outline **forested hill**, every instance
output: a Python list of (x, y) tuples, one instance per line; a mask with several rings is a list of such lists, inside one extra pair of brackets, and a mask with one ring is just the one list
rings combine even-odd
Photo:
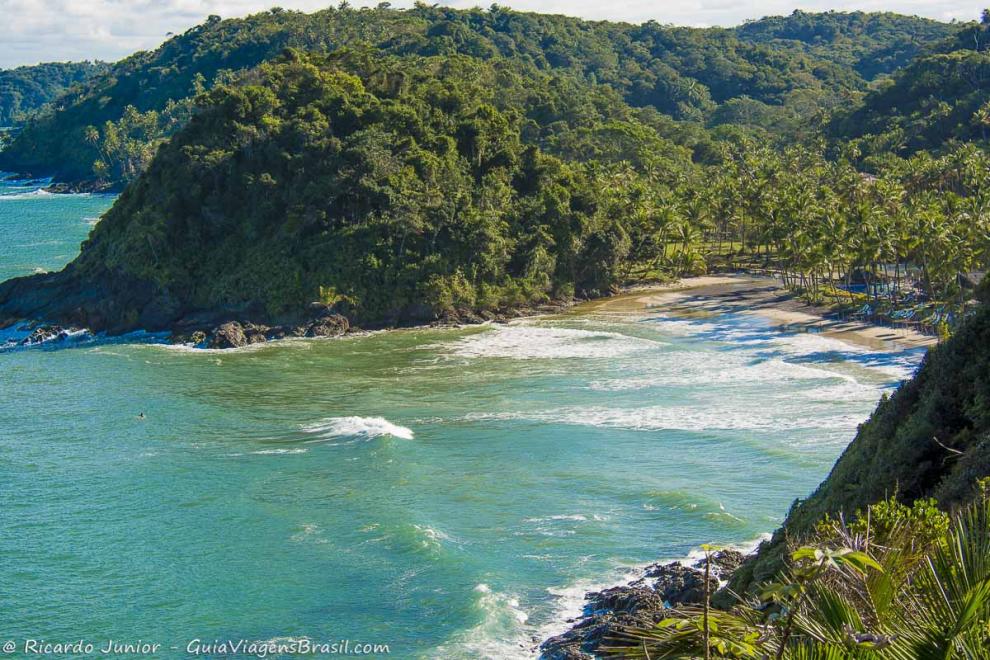
[(798, 44), (807, 52), (818, 58), (851, 68), (866, 80), (872, 80), (883, 74), (889, 74), (906, 65), (914, 58), (956, 34), (959, 26), (932, 20), (889, 13), (842, 12), (810, 13), (797, 10), (787, 17), (771, 17), (745, 23), (734, 31), (741, 40), (786, 47)]
[[(500, 8), (464, 11), (421, 5), (412, 10), (334, 8), (311, 14), (276, 10), (237, 20), (212, 19), (170, 40), (155, 51), (139, 53), (114, 65), (107, 75), (59, 100), (59, 108), (30, 123), (0, 158), (0, 168), (51, 174), (67, 180), (101, 179), (116, 182), (131, 180), (147, 165), (158, 143), (188, 121), (192, 96), (231, 75), (277, 56), (285, 46), (323, 53), (348, 45), (368, 45), (388, 54), (425, 56), (459, 54), (481, 59), (499, 56), (520, 64), (614, 88), (631, 106), (650, 106), (671, 117), (694, 125), (736, 123), (788, 131), (808, 123), (817, 111), (865, 89), (863, 62), (872, 59), (892, 68), (917, 49), (943, 38), (950, 27), (921, 19), (880, 15), (804, 15), (782, 19), (784, 29), (771, 20), (737, 29), (699, 29), (584, 21), (574, 18), (518, 12)], [(849, 54), (836, 57), (812, 37), (801, 37), (795, 24), (822, 21), (822, 32)], [(894, 51), (884, 55), (882, 41)]]
[(67, 63), (47, 63), (4, 70), (0, 70), (0, 127), (10, 127), (18, 124), (65, 92), (74, 85), (84, 83), (108, 68), (107, 64), (96, 62), (69, 62)]
[(375, 51), (342, 51), (329, 59), (289, 51), (279, 62), (263, 65), (235, 86), (220, 86), (201, 98), (202, 107), (188, 125), (158, 151), (148, 170), (126, 189), (83, 246), (82, 253), (64, 272), (14, 280), (0, 285), (0, 318), (46, 318), (116, 332), (138, 328), (163, 329), (187, 322), (205, 326), (232, 318), (274, 323), (299, 319), (318, 301), (364, 325), (427, 321), (457, 310), (486, 312), (577, 294), (596, 295), (609, 291), (631, 243), (625, 226), (627, 197), (645, 194), (619, 184), (635, 179), (630, 167), (653, 173), (656, 182), (681, 178), (692, 164), (688, 152), (661, 138), (649, 122), (657, 114), (631, 109), (608, 86), (591, 86), (515, 63), (458, 56), (385, 58)]
[(990, 139), (990, 13), (986, 13), (982, 24), (969, 26), (938, 45), (935, 52), (920, 57), (893, 75), (892, 79), (867, 95), (862, 103), (836, 115), (830, 128), (834, 138), (843, 141), (858, 139), (858, 146), (866, 156), (891, 152), (906, 155), (922, 150), (937, 150), (950, 141), (961, 142)]

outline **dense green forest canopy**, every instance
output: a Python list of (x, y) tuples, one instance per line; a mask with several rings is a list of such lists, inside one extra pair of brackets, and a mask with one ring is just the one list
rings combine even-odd
[[(491, 9), (462, 11), (420, 4), (410, 10), (333, 8), (307, 15), (278, 9), (241, 19), (221, 20), (217, 17), (173, 38), (154, 51), (138, 53), (114, 65), (105, 75), (61, 98), (57, 108), (30, 123), (7, 150), (0, 152), (0, 167), (79, 180), (96, 177), (114, 182), (131, 180), (148, 163), (155, 147), (187, 121), (193, 95), (278, 55), (286, 46), (313, 52), (329, 52), (345, 46), (371, 46), (383, 53), (403, 56), (464, 55), (482, 60), (497, 56), (521, 65), (572, 77), (581, 82), (610, 85), (631, 106), (650, 107), (687, 126), (669, 125), (665, 134), (675, 140), (704, 130), (704, 125), (738, 124), (758, 132), (790, 136), (804, 134), (818, 112), (848, 101), (866, 89), (862, 61), (881, 62), (887, 72), (916, 50), (945, 38), (950, 26), (920, 19), (887, 15), (799, 15), (755, 23), (736, 29), (698, 29), (664, 26), (653, 22), (635, 25), (518, 12), (492, 5)], [(805, 35), (799, 23), (820, 23), (835, 49)]]
[(784, 47), (798, 44), (815, 57), (851, 68), (868, 81), (902, 68), (917, 56), (926, 52), (940, 42), (955, 36), (959, 29), (957, 25), (891, 13), (840, 12), (812, 13), (797, 10), (787, 17), (770, 17), (747, 23), (734, 30), (740, 39)]
[[(344, 50), (327, 59), (289, 51), (278, 63), (263, 65), (237, 84), (220, 86), (200, 98), (202, 106), (185, 129), (159, 150), (146, 173), (128, 188), (92, 234), (72, 269), (86, 278), (118, 277), (152, 284), (155, 313), (176, 318), (200, 311), (225, 309), (268, 320), (298, 315), (313, 300), (336, 305), (364, 324), (425, 320), (452, 310), (492, 310), (574, 294), (597, 295), (610, 289), (631, 243), (622, 214), (625, 190), (615, 182), (631, 177), (631, 166), (670, 179), (692, 168), (689, 152), (662, 138), (642, 113), (629, 107), (607, 86), (575, 87), (576, 81), (497, 58), (485, 62), (465, 56), (385, 57), (366, 50)], [(143, 306), (115, 310), (114, 326), (138, 325)]]
[(923, 150), (939, 151), (948, 144), (975, 141), (986, 142), (990, 134), (990, 23), (985, 15), (983, 22), (963, 28), (951, 38), (939, 44), (935, 51), (917, 58), (867, 95), (862, 104), (836, 114), (830, 129), (832, 136), (841, 141), (857, 140), (857, 145), (867, 156), (890, 152), (904, 155)]
[(80, 62), (76, 63), (47, 63), (4, 70), (0, 70), (0, 127), (12, 127), (22, 122), (64, 93), (72, 86), (88, 82), (91, 78), (107, 69), (108, 65), (98, 62)]

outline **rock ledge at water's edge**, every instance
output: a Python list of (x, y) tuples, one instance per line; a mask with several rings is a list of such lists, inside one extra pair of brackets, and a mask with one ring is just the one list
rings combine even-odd
[[(539, 648), (543, 660), (589, 660), (610, 644), (614, 644), (616, 635), (629, 628), (651, 627), (669, 615), (672, 608), (684, 605), (701, 605), (704, 601), (704, 586), (703, 559), (690, 566), (677, 562), (652, 564), (646, 568), (640, 578), (625, 585), (587, 593), (583, 617), (567, 621), (573, 625), (566, 632), (543, 641)], [(709, 579), (709, 593), (714, 593), (720, 585), (744, 560), (743, 554), (735, 550), (722, 550), (712, 556), (712, 575)]]

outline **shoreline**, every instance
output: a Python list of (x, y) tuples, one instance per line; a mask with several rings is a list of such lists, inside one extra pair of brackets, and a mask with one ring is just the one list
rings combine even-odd
[[(497, 314), (462, 313), (453, 318), (449, 316), (431, 322), (369, 327), (351, 326), (344, 331), (314, 337), (331, 338), (368, 333), (446, 328), (460, 328), (510, 322), (525, 318), (533, 319), (587, 313), (623, 315), (638, 312), (664, 312), (681, 318), (702, 319), (728, 314), (745, 314), (761, 317), (772, 328), (785, 332), (802, 332), (818, 334), (858, 346), (894, 352), (927, 348), (938, 344), (938, 338), (907, 327), (894, 328), (868, 322), (840, 318), (828, 309), (812, 305), (801, 300), (778, 281), (764, 276), (740, 273), (734, 274), (687, 277), (668, 284), (638, 284), (626, 287), (617, 293), (590, 300), (552, 301), (547, 303), (521, 307)], [(315, 338), (307, 333), (286, 333), (281, 336), (269, 336), (237, 346), (203, 346), (201, 342), (181, 341), (190, 338), (191, 332), (136, 330), (119, 336), (135, 333), (153, 335), (170, 332), (169, 344), (200, 350), (234, 350), (296, 338)], [(72, 334), (83, 332), (93, 337), (110, 336), (87, 328), (62, 327), (57, 324), (22, 321), (7, 327), (8, 331), (18, 327), (28, 329), (42, 328), (53, 330), (52, 337), (38, 341), (0, 345), (0, 349), (62, 343), (66, 330)], [(203, 334), (213, 336), (224, 326), (233, 323), (248, 331), (254, 326), (249, 322), (228, 321)]]
[(741, 273), (729, 275), (716, 275), (685, 278), (668, 285), (636, 285), (617, 295), (582, 304), (574, 309), (589, 309), (601, 313), (627, 313), (637, 311), (662, 311), (676, 316), (700, 319), (731, 313), (759, 316), (778, 330), (815, 333), (867, 348), (899, 351), (931, 347), (938, 344), (938, 338), (907, 327), (890, 327), (868, 322), (840, 318), (827, 308), (812, 305), (801, 300), (778, 281), (768, 277)]

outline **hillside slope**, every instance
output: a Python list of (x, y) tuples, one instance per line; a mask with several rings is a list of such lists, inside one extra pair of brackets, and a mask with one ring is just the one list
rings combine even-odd
[(781, 566), (788, 539), (797, 540), (807, 535), (824, 515), (851, 514), (892, 495), (907, 503), (923, 497), (935, 497), (941, 506), (949, 509), (973, 497), (978, 479), (990, 475), (990, 304), (990, 287), (984, 283), (983, 303), (974, 317), (967, 321), (949, 341), (931, 350), (915, 377), (883, 400), (838, 461), (828, 477), (810, 497), (796, 502), (772, 540), (762, 545), (757, 557), (746, 562), (734, 575), (728, 587), (740, 594), (775, 575)]
[(74, 85), (85, 83), (109, 68), (106, 64), (99, 62), (67, 62), (63, 63), (47, 63), (4, 70), (0, 70), (0, 127), (8, 127), (17, 125), (47, 104), (53, 101)]
[(866, 80), (893, 73), (944, 40), (951, 38), (958, 32), (959, 26), (928, 19), (891, 13), (837, 12), (812, 13), (796, 10), (791, 15), (766, 18), (749, 22), (735, 29), (739, 39), (778, 46), (791, 46), (798, 45), (816, 57), (851, 68)]
[[(739, 99), (771, 106), (791, 106), (803, 117), (809, 108), (830, 105), (851, 92), (865, 89), (865, 82), (849, 63), (838, 63), (786, 34), (778, 35), (723, 29), (673, 28), (652, 22), (641, 25), (584, 21), (574, 18), (511, 11), (503, 8), (464, 11), (421, 5), (406, 11), (381, 8), (371, 10), (329, 9), (311, 14), (274, 10), (242, 19), (222, 20), (216, 17), (166, 42), (155, 51), (138, 53), (122, 61), (88, 87), (61, 100), (59, 108), (31, 123), (0, 157), (0, 168), (50, 174), (67, 181), (97, 177), (118, 181), (130, 180), (143, 168), (154, 149), (142, 149), (174, 133), (188, 119), (189, 99), (201, 90), (270, 59), (288, 47), (314, 52), (329, 52), (344, 46), (371, 46), (386, 54), (426, 56), (459, 54), (483, 60), (498, 56), (522, 65), (570, 76), (591, 84), (609, 84), (632, 106), (650, 106), (676, 119), (702, 123), (724, 102)], [(896, 35), (918, 28), (911, 43), (918, 45), (940, 37), (943, 29), (910, 19), (897, 19)], [(853, 33), (849, 40), (878, 39), (866, 28)], [(852, 50), (864, 57), (875, 51), (864, 44)]]
[(300, 317), (312, 302), (323, 302), (363, 325), (432, 320), (447, 313), (501, 309), (581, 293), (593, 296), (612, 287), (617, 262), (630, 250), (620, 200), (611, 203), (609, 163), (625, 162), (614, 174), (622, 177), (629, 162), (670, 177), (691, 165), (688, 153), (664, 139), (608, 88), (582, 86), (504, 61), (481, 62), (469, 57), (385, 58), (367, 51), (349, 51), (326, 59), (290, 51), (279, 63), (264, 65), (236, 86), (221, 86), (202, 97), (203, 106), (190, 123), (158, 151), (147, 172), (128, 187), (83, 245), (82, 254), (61, 273), (24, 278), (0, 284), (0, 318), (40, 318), (118, 332), (138, 328), (163, 330), (185, 321), (202, 326), (231, 318), (270, 322)]
[(886, 151), (909, 154), (922, 150), (936, 150), (951, 142), (984, 141), (990, 140), (990, 22), (962, 29), (952, 38), (940, 44), (937, 52), (920, 57), (893, 75), (891, 80), (868, 94), (861, 105), (836, 114), (829, 130), (839, 140), (862, 138), (861, 147), (866, 154), (882, 153)]

